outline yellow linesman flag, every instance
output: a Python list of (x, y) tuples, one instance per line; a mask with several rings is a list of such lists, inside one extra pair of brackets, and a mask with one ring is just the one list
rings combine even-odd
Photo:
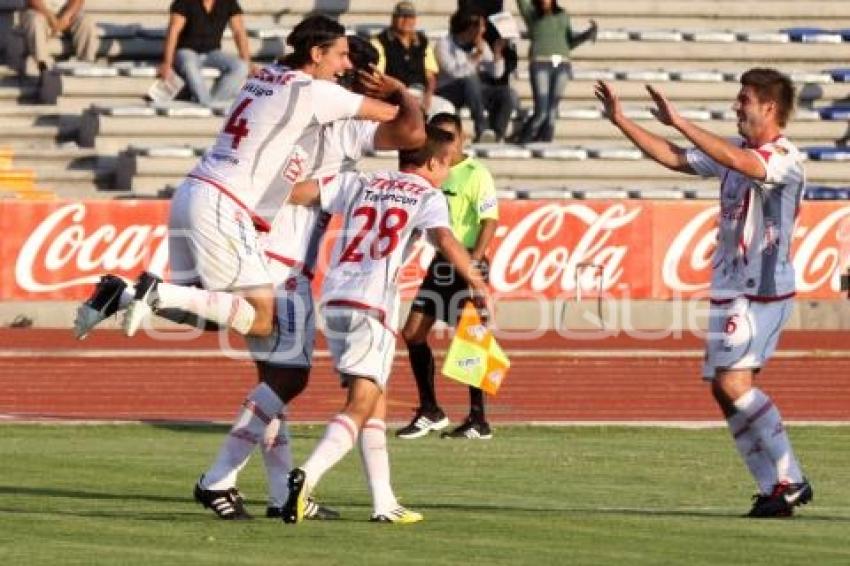
[(477, 387), (492, 395), (496, 394), (505, 377), (510, 366), (510, 361), (493, 336), (491, 331), (483, 324), (476, 309), (471, 303), (467, 303), (463, 311), (454, 336), (446, 356), (442, 371), (445, 376), (463, 383)]

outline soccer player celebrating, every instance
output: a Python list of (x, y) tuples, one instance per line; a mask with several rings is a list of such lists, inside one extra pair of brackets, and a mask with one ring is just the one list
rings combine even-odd
[(683, 118), (661, 92), (650, 86), (646, 87), (656, 106), (653, 113), (661, 123), (674, 128), (696, 147), (685, 149), (642, 128), (625, 116), (612, 86), (600, 80), (595, 91), (611, 122), (642, 151), (663, 166), (676, 171), (720, 179), (720, 217), (718, 221), (718, 241), (712, 266), (711, 303), (703, 378), (710, 380), (713, 394), (725, 416), (737, 448), (759, 487), (749, 517), (790, 517), (795, 507), (809, 502), (814, 494), (799, 465), (778, 410), (768, 395), (753, 385), (754, 376), (774, 353), (781, 330), (791, 313), (795, 291), (795, 274), (790, 255), (790, 245), (805, 186), (805, 176), (799, 151), (782, 133), (793, 109), (794, 91), (790, 78), (773, 69), (753, 68), (741, 75), (741, 86), (734, 103), (740, 139), (728, 142)]
[[(269, 269), (276, 284), (275, 332), (268, 338), (247, 337), (247, 342), (256, 361), (261, 383), (250, 392), (240, 413), (212, 465), (200, 479), (195, 489), (195, 498), (224, 519), (219, 510), (229, 510), (226, 504), (236, 487), (238, 473), (245, 465), (254, 447), (260, 443), (266, 471), (269, 494), (266, 517), (278, 517), (287, 495), (287, 477), (292, 468), (292, 455), (286, 419), (286, 406), (306, 387), (311, 367), (315, 333), (315, 314), (310, 284), (315, 270), (319, 244), (330, 216), (316, 207), (306, 207), (285, 203), (275, 218), (264, 243)], [(353, 68), (343, 77), (355, 92), (367, 92), (399, 104), (399, 112), (393, 120), (382, 123), (357, 119), (347, 119), (309, 128), (296, 144), (293, 152), (280, 168), (282, 174), (305, 178), (322, 177), (352, 170), (360, 158), (371, 149), (416, 148), (426, 140), (424, 122), (417, 98), (411, 95), (400, 81), (371, 70), (378, 58), (377, 50), (366, 40), (351, 35), (349, 39), (349, 53)], [(278, 414), (257, 418), (252, 409), (264, 396), (274, 400), (273, 394), (284, 404)], [(306, 518), (330, 519), (339, 517), (335, 511), (307, 500)], [(361, 435), (360, 448), (363, 454), (386, 450), (386, 442), (375, 442), (377, 432)], [(366, 476), (373, 476), (370, 466), (377, 458), (364, 456)], [(247, 514), (243, 504), (236, 511), (240, 518)]]
[[(368, 175), (345, 173), (329, 179), (299, 183), (291, 194), (291, 202), (305, 205), (320, 204), (324, 212), (344, 214), (342, 231), (332, 253), (329, 270), (323, 285), (321, 302), (329, 348), (342, 381), (348, 390), (345, 406), (329, 423), (323, 436), (304, 465), (291, 471), (288, 481), (289, 493), (282, 511), (283, 521), (295, 524), (303, 519), (309, 495), (324, 473), (344, 457), (358, 441), (376, 435), (376, 444), (386, 444), (386, 389), (395, 349), (399, 306), (398, 277), (412, 240), (423, 231), (467, 281), (480, 298), (486, 297), (486, 285), (463, 246), (455, 239), (449, 226), (447, 203), (438, 187), (447, 177), (450, 166), (453, 134), (428, 125), (428, 141), (420, 148), (399, 153), (399, 172), (380, 172)], [(412, 523), (422, 520), (422, 516), (399, 505), (390, 486), (389, 460), (385, 450), (362, 450), (363, 459), (380, 459), (367, 466), (373, 471), (369, 478), (373, 501), (373, 522)]]
[[(336, 78), (351, 67), (344, 26), (322, 15), (304, 18), (286, 39), (294, 51), (279, 62), (266, 67), (249, 78), (232, 107), (223, 128), (214, 143), (180, 185), (171, 201), (169, 224), (169, 258), (172, 282), (166, 283), (146, 272), (140, 276), (132, 293), (115, 277), (102, 281), (89, 301), (79, 309), (74, 331), (82, 338), (95, 325), (121, 308), (127, 308), (123, 324), (126, 335), (132, 336), (151, 313), (197, 325), (198, 318), (249, 336), (268, 336), (273, 332), (274, 290), (254, 227), (267, 232), (296, 179), (279, 173), (281, 160), (293, 155), (294, 145), (308, 127), (350, 117), (358, 117), (383, 122), (396, 116), (396, 106), (348, 91), (336, 83)], [(182, 319), (175, 313), (188, 313)]]

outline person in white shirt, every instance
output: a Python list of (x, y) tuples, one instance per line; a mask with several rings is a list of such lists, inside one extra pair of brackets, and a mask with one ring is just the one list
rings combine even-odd
[(351, 92), (335, 83), (337, 77), (351, 67), (344, 26), (324, 16), (310, 16), (298, 24), (286, 40), (294, 51), (279, 62), (265, 67), (248, 80), (232, 108), (217, 139), (178, 188), (172, 200), (169, 221), (169, 260), (172, 282), (166, 283), (148, 271), (141, 274), (132, 292), (114, 281), (105, 290), (98, 289), (78, 311), (74, 332), (81, 338), (100, 321), (126, 306), (123, 328), (132, 337), (152, 312), (174, 320), (173, 312), (188, 313), (186, 323), (195, 324), (198, 319), (231, 329), (242, 335), (269, 336), (273, 330), (274, 290), (256, 230), (267, 232), (296, 179), (279, 173), (280, 163), (295, 152), (295, 144), (307, 128), (352, 116), (384, 122), (396, 116), (396, 106)]
[[(505, 62), (502, 51), (505, 46), (504, 40), (494, 43), (496, 51), (492, 50), (484, 38), (486, 28), (484, 16), (477, 11), (458, 10), (451, 16), (449, 35), (438, 40), (435, 51), (440, 70), (437, 76), (437, 94), (447, 99), (458, 108), (465, 106), (469, 108), (474, 122), (474, 141), (501, 141), (505, 136), (514, 106), (514, 97), (509, 85), (494, 82), (504, 74)], [(487, 82), (481, 80), (482, 75), (495, 79)]]
[(720, 178), (720, 212), (717, 247), (713, 259), (710, 314), (703, 377), (711, 383), (713, 394), (725, 416), (737, 448), (760, 489), (747, 516), (757, 518), (791, 516), (795, 507), (809, 502), (813, 497), (812, 487), (803, 474), (774, 401), (753, 384), (754, 376), (774, 353), (781, 330), (790, 316), (795, 292), (795, 273), (789, 250), (806, 183), (800, 152), (782, 133), (793, 109), (794, 89), (789, 77), (773, 69), (753, 68), (741, 75), (741, 86), (732, 108), (737, 112), (739, 139), (730, 141), (714, 135), (682, 117), (660, 91), (648, 85), (647, 89), (657, 106), (653, 113), (662, 124), (672, 127), (696, 146), (687, 150), (648, 131), (624, 115), (620, 103), (610, 84), (599, 81), (595, 91), (612, 123), (648, 156), (673, 171)]
[[(450, 166), (452, 133), (427, 125), (428, 140), (421, 148), (399, 152), (399, 172), (381, 172), (370, 174), (344, 173), (329, 179), (308, 181), (297, 184), (290, 198), (291, 203), (306, 205), (319, 203), (324, 211), (343, 215), (343, 226), (333, 250), (322, 290), (321, 305), (329, 347), (337, 370), (348, 392), (344, 409), (332, 418), (322, 438), (304, 465), (290, 472), (288, 498), (282, 510), (283, 522), (296, 523), (302, 520), (309, 495), (324, 474), (350, 451), (361, 435), (368, 434), (371, 428), (385, 429), (386, 389), (395, 348), (399, 309), (398, 277), (413, 241), (423, 232), (467, 280), (480, 299), (486, 296), (486, 285), (466, 251), (450, 231), (447, 202), (438, 187), (447, 177)], [(384, 480), (379, 484), (370, 481), (374, 506), (371, 521), (411, 524), (420, 521), (422, 516), (399, 505), (390, 487), (388, 457), (382, 463)]]
[[(315, 271), (319, 246), (330, 216), (317, 208), (285, 203), (274, 219), (270, 232), (264, 236), (263, 247), (276, 288), (275, 330), (269, 338), (248, 337), (247, 342), (257, 365), (260, 382), (246, 397), (246, 407), (275, 394), (283, 405), (277, 415), (269, 415), (268, 424), (258, 421), (246, 432), (244, 423), (253, 415), (244, 407), (213, 462), (195, 486), (196, 498), (222, 517), (214, 501), (226, 501), (231, 490), (236, 489), (238, 475), (256, 446), (261, 446), (269, 490), (266, 517), (279, 517), (287, 494), (287, 477), (292, 468), (291, 440), (286, 421), (287, 405), (305, 389), (310, 374), (315, 335), (315, 313), (310, 285)], [(393, 78), (370, 70), (377, 60), (377, 51), (365, 40), (352, 35), (349, 39), (350, 58), (354, 67), (342, 78), (355, 92), (372, 93), (379, 98), (398, 103), (400, 110), (393, 120), (382, 123), (350, 118), (308, 128), (295, 145), (292, 155), (280, 165), (280, 172), (299, 179), (329, 176), (354, 169), (358, 160), (370, 151), (417, 147), (424, 142), (426, 135), (418, 98), (410, 94), (404, 84)], [(367, 477), (371, 483), (383, 481), (380, 472), (372, 473), (373, 464), (386, 457), (386, 440), (375, 426), (361, 436), (359, 444)], [(312, 519), (338, 519), (338, 513), (311, 500), (305, 516)]]

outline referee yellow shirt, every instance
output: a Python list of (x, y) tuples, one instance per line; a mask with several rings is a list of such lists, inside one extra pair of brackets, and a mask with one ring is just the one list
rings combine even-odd
[(498, 219), (498, 206), (494, 181), (490, 173), (483, 164), (471, 157), (467, 158), (451, 168), (450, 175), (442, 186), (442, 190), (448, 201), (452, 231), (457, 238), (468, 250), (475, 246), (481, 229), (480, 222), (485, 219)]

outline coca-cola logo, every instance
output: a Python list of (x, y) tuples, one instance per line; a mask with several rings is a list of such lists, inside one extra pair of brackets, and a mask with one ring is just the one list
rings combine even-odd
[(15, 262), (15, 277), (18, 286), (28, 292), (35, 293), (51, 292), (95, 282), (100, 274), (107, 272), (134, 272), (144, 269), (163, 274), (167, 263), (167, 227), (161, 224), (131, 224), (120, 228), (113, 224), (102, 224), (95, 227), (88, 234), (86, 225), (87, 207), (83, 202), (60, 207), (52, 212), (37, 225), (22, 246)]
[[(573, 291), (577, 283), (584, 289), (593, 290), (600, 286), (594, 271), (578, 271), (581, 264), (590, 263), (602, 268), (601, 290), (611, 289), (621, 281), (623, 274), (623, 260), (628, 250), (625, 239), (613, 240), (616, 231), (633, 222), (641, 214), (642, 207), (628, 207), (624, 204), (614, 204), (599, 212), (584, 204), (546, 204), (538, 207), (513, 226), (507, 228), (493, 256), (490, 271), (490, 281), (496, 291), (507, 293), (527, 288), (534, 292), (543, 292), (554, 288), (558, 291)], [(578, 239), (571, 249), (567, 243), (575, 237), (565, 231), (569, 220), (578, 221)]]

